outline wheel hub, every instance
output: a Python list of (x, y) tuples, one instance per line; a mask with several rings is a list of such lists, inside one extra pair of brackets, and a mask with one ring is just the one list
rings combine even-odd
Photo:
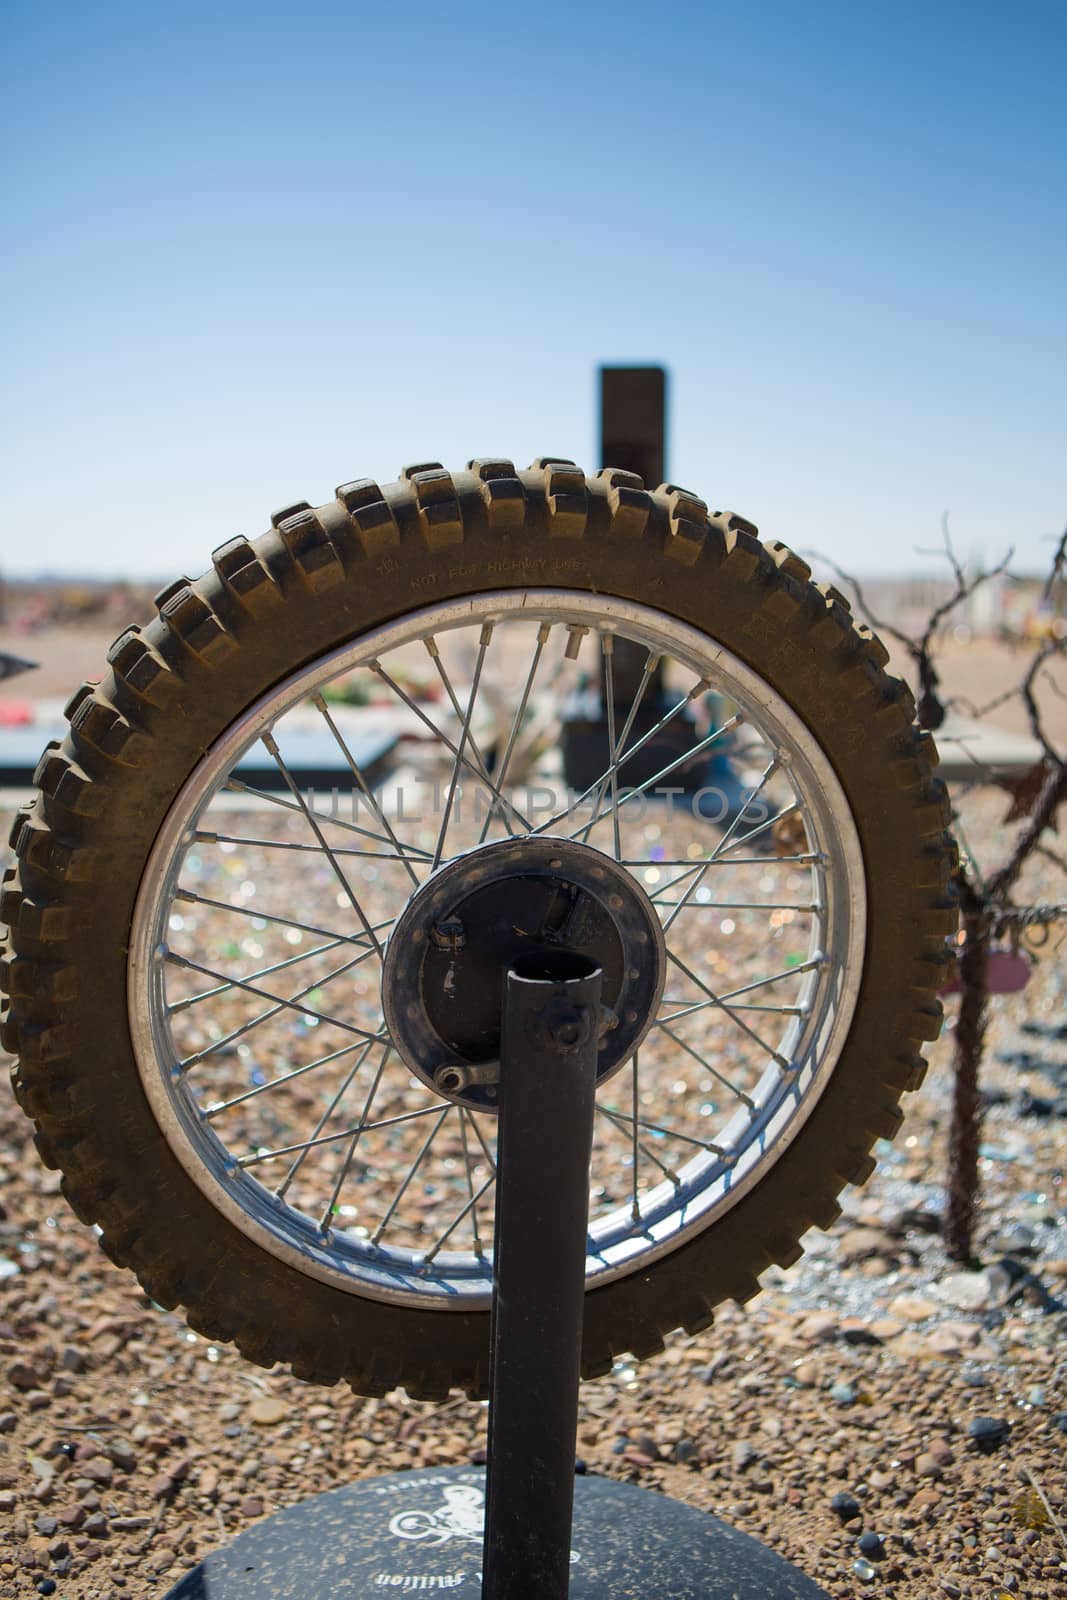
[(413, 895), (390, 936), (382, 978), (383, 1007), (393, 1044), (413, 1073), (447, 1098), (484, 1112), (497, 1108), (503, 975), (516, 960), (563, 949), (594, 959), (604, 973), (597, 1076), (601, 1082), (628, 1060), (650, 1026), (662, 994), (666, 961), (661, 923), (644, 890), (622, 865), (583, 842), (537, 835), (486, 843), (440, 867)]

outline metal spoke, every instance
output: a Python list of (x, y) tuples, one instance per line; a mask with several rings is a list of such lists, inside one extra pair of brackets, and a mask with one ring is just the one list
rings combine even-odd
[(776, 814), (736, 840), (728, 848), (719, 852), (719, 859), (725, 859), (731, 851), (743, 845), (760, 836), (775, 825), (801, 808), (798, 800), (794, 799), (791, 803)]
[[(652, 1152), (647, 1145), (639, 1141), (638, 1146), (641, 1153), (661, 1171), (676, 1188), (680, 1186), (682, 1181), (677, 1173)], [(629, 1119), (624, 1119), (605, 1107), (598, 1104), (595, 1108), (597, 1113), (603, 1116), (622, 1132), (626, 1132), (626, 1123)], [(641, 1214), (637, 1211), (637, 1218)]]
[(356, 1131), (367, 1132), (419, 1119), (435, 1113), (437, 1108), (433, 1106), (367, 1124), (359, 1124), (332, 1134), (267, 1151), (258, 1151), (254, 1154), (240, 1158), (238, 1165), (244, 1169), (278, 1157), (316, 1148), (347, 1138)]
[(728, 842), (735, 832), (748, 808), (764, 789), (770, 778), (779, 765), (778, 757), (774, 756), (765, 768), (755, 789), (752, 794), (735, 816), (710, 856), (690, 882), (680, 900), (673, 908), (663, 925), (665, 931), (670, 928), (682, 908), (689, 903), (692, 895), (703, 881), (705, 875), (713, 863), (721, 857)]
[(261, 741), (273, 758), (294, 799), (302, 811), (316, 837), (353, 909), (380, 957), (384, 959), (383, 949), (361, 905), (315, 818), (303, 797), (282, 756), (273, 734), (266, 732), (261, 735)]
[(473, 1130), (478, 1140), (490, 1169), (495, 1173), (497, 1169), (497, 1164), (482, 1131), (480, 1124), (472, 1112), (467, 1113), (470, 1126)]
[(771, 984), (818, 968), (827, 964), (827, 957), (820, 953), (793, 967), (784, 969), (768, 977), (753, 981), (717, 997), (720, 1003), (748, 993)]
[(638, 1158), (639, 1154), (638, 1122), (639, 1102), (639, 1051), (635, 1050), (632, 1060), (632, 1069), (631, 1104), (632, 1108), (631, 1133), (632, 1191), (631, 1218), (636, 1221), (640, 1219)]
[(730, 1152), (714, 1142), (700, 1139), (643, 1118), (630, 1116), (616, 1108), (604, 1107), (605, 1113), (611, 1117), (640, 1128), (688, 1143), (725, 1159), (729, 1159)]
[[(713, 865), (733, 867), (744, 865), (749, 866), (759, 866), (763, 868), (797, 864), (818, 865), (824, 860), (820, 852), (808, 852), (800, 854), (770, 857), (765, 854), (740, 858), (731, 856), (729, 860), (719, 859)], [(735, 841), (735, 845), (743, 844), (752, 835), (746, 835), (744, 839)], [(669, 884), (664, 886), (665, 890), (670, 888)], [(779, 819), (774, 817), (771, 822)]]
[[(727, 1004), (723, 1004), (722, 1009), (734, 1024), (785, 1070), (792, 1070), (792, 1063), (774, 1047), (769, 1045)], [(668, 957), (697, 985), (708, 998), (721, 1001), (721, 997), (705, 982), (696, 975), (669, 947), (666, 952)], [(662, 1026), (671, 1037), (677, 1038), (664, 1022), (657, 1022), (655, 1026)]]
[(405, 847), (401, 842), (349, 749), (329, 710), (327, 703), (320, 691), (312, 695), (312, 701), (323, 717), (348, 765), (352, 774), (371, 807), (373, 813), (394, 846), (398, 857), (403, 863), (415, 888), (420, 882), (411, 865)]
[(526, 831), (533, 831), (530, 822), (506, 797), (486, 773), (478, 770), (469, 758), (460, 756), (457, 746), (423, 711), (415, 702), (377, 661), (367, 663), (368, 669), (375, 673), (422, 722), (431, 732), (477, 779), (488, 787), (491, 793), (518, 821)]
[(328, 1232), (332, 1215), (337, 1204), (340, 1192), (349, 1171), (383, 1073), (391, 1052), (390, 1048), (384, 1052), (366, 1097), (360, 1117), (360, 1125), (353, 1134), (339, 1171), (329, 1200), (320, 1218), (320, 1230), (324, 1233)]
[(369, 1042), (348, 1045), (290, 1071), (277, 1078), (256, 1086), (224, 1102), (213, 1103), (201, 1113), (208, 1122), (223, 1112), (254, 1098), (285, 1085), (315, 1069), (359, 1050), (363, 1052), (364, 1057), (373, 1046)]
[[(412, 1181), (422, 1161), (432, 1145), (433, 1141), (445, 1120), (455, 1107), (450, 1103), (442, 1109), (396, 1194), (372, 1237), (372, 1243), (378, 1243)], [(437, 1108), (431, 1106), (425, 1114), (435, 1112)]]
[(359, 1056), (325, 1110), (321, 1114), (313, 1131), (311, 1142), (303, 1148), (289, 1168), (281, 1184), (274, 1192), (277, 1198), (282, 1199), (298, 1173), (315, 1141), (334, 1114), (372, 1049), (372, 1043), (369, 1042), (361, 1046), (353, 1046), (348, 1048), (361, 1050)]
[(701, 679), (650, 729), (628, 749), (624, 747), (647, 685), (659, 661), (659, 657), (650, 653), (646, 661), (644, 671), (614, 753), (609, 746), (609, 766), (595, 782), (589, 785), (572, 805), (565, 811), (557, 814), (543, 827), (549, 827), (575, 810), (591, 795), (596, 793), (592, 819), (585, 825), (583, 834), (574, 833), (573, 837), (583, 837), (600, 818), (600, 803), (615, 773), (659, 733), (696, 698), (710, 687), (710, 679)]
[[(661, 1001), (661, 1005), (674, 1004), (685, 1008), (670, 1014), (660, 1020), (668, 1022), (676, 1021), (688, 1015), (711, 1008), (722, 1009), (722, 999), (708, 999), (690, 1004), (678, 997), (664, 997)], [(750, 1004), (742, 1004), (734, 1009), (755, 1012), (802, 1016), (808, 1013), (809, 1008), (800, 1006), (781, 1006)]]
[(492, 1172), (474, 1195), (473, 1194), (450, 1224), (425, 1253), (424, 1259), (426, 1263), (431, 1262), (447, 1240), (468, 1214), (475, 1213), (477, 1205), (489, 1189), (496, 1181), (496, 1174)]
[(820, 912), (822, 908), (818, 902), (804, 904), (771, 902), (747, 901), (742, 902), (711, 900), (702, 902), (685, 900), (666, 901), (654, 896), (649, 897), (658, 908), (695, 909), (710, 912), (722, 910), (787, 911), (803, 914), (811, 914)]
[[(318, 844), (256, 838), (198, 830), (193, 836), (193, 842), (213, 844), (231, 844), (258, 849), (282, 850), (320, 854)], [(407, 859), (384, 850), (364, 850), (348, 846), (335, 845), (333, 847), (335, 855), (373, 861), (377, 864), (392, 864), (407, 865)], [(424, 851), (412, 845), (407, 848), (407, 855), (421, 865), (431, 859), (430, 852)], [(341, 820), (332, 817), (326, 820), (346, 826)], [(295, 812), (299, 808), (287, 807)]]
[[(366, 1030), (331, 1016), (298, 1004), (294, 1000), (271, 993), (244, 980), (234, 978), (229, 980), (233, 985), (281, 1007), (292, 1009), (321, 1023), (326, 1023), (356, 1035), (361, 1038), (376, 1041), (385, 1036), (371, 1033)], [(211, 978), (227, 981), (224, 975), (168, 950), (165, 959), (173, 964)], [(363, 956), (357, 958), (349, 965), (353, 965), (366, 958), (366, 951)], [(308, 992), (313, 988), (321, 986), (321, 982), (309, 986)]]
[[(490, 781), (488, 765), (470, 729), (472, 708), (465, 714), (444, 664), (435, 638), (431, 635), (422, 641), (434, 664), (453, 709), (461, 724), (467, 728), (466, 743), (477, 766), (478, 775), (483, 782)], [(480, 649), (471, 696), (477, 692), (485, 649)], [(493, 809), (491, 805), (485, 818), (488, 825)], [(505, 817), (504, 821), (509, 833), (513, 832)], [(491, 625), (486, 625), (490, 636), (493, 630)], [(464, 748), (462, 739), (460, 749)]]
[[(297, 795), (297, 803), (285, 800), (280, 794), (258, 789), (241, 780), (230, 777), (222, 787), (227, 791), (246, 794), (256, 799), (294, 813), (301, 814), (384, 845), (390, 843), (387, 838), (335, 815), (328, 815), (310, 807)], [(406, 854), (426, 860), (430, 859), (429, 853), (414, 846), (407, 846)], [(235, 842), (246, 842), (239, 839)]]
[(743, 1102), (751, 1113), (756, 1110), (755, 1104), (751, 1097), (735, 1085), (721, 1073), (702, 1055), (673, 1031), (666, 1022), (658, 1022), (654, 1025), (660, 1027), (668, 1036), (718, 1082)]
[[(184, 888), (175, 890), (175, 899), (201, 905), (207, 908), (230, 912), (250, 918), (276, 924), (327, 939), (332, 938), (363, 946), (368, 945), (364, 934), (343, 934), (338, 931), (300, 922), (288, 917), (247, 906), (218, 901)], [(391, 918), (375, 925), (377, 931), (391, 925), (395, 918)], [(316, 847), (309, 846), (315, 853), (319, 853)]]
[(609, 747), (611, 810), (613, 826), (614, 859), (619, 860), (621, 856), (621, 842), (618, 809), (618, 764), (619, 747), (616, 742), (614, 688), (614, 637), (609, 633), (600, 635), (605, 677), (605, 706)]
[[(740, 724), (743, 720), (742, 713), (737, 713), (691, 748), (641, 784), (627, 791), (620, 797), (618, 810), (654, 786), (681, 766), (690, 761)], [(540, 833), (547, 830), (554, 822), (569, 814), (565, 811), (533, 831)], [(636, 745), (629, 751), (624, 753), (617, 765), (621, 765), (640, 747)], [(576, 830), (570, 837), (577, 838), (580, 830)], [(585, 833), (589, 833), (591, 825), (586, 825)]]
[[(248, 974), (249, 980), (256, 980), (288, 968), (300, 962), (328, 952), (347, 942), (342, 938), (337, 938), (310, 950), (299, 952), (283, 960)], [(166, 1009), (168, 1015), (172, 1016), (197, 1004), (206, 999), (214, 998), (230, 990), (234, 985), (229, 980), (212, 988), (167, 1004)]]
[[(460, 1128), (464, 1162), (466, 1173), (468, 1192), (472, 1202), (474, 1198), (473, 1173), (467, 1131), (468, 1114), (465, 1108), (460, 1106)], [(472, 1232), (475, 1255), (481, 1258), (484, 1253), (479, 1230), (477, 1208), (472, 1212)]]
[[(661, 659), (657, 653), (649, 652), (646, 657), (644, 668), (617, 742), (613, 749), (609, 744), (609, 774), (601, 776), (593, 787), (596, 792), (591, 818), (582, 831), (572, 835), (583, 842), (600, 817), (600, 807), (611, 776), (610, 768), (625, 746), (649, 683)], [(587, 791), (575, 804), (574, 810), (591, 791)]]
[[(468, 742), (485, 776), (485, 766), (471, 738), (471, 724), (486, 653), (492, 637), (493, 626), (490, 622), (482, 625), (479, 641), (479, 649), (466, 712), (463, 716), (458, 747), (431, 868), (432, 871), (439, 865), (443, 855), (448, 828), (460, 773), (460, 768)], [(444, 672), (443, 665), (438, 663), (447, 684), (447, 676)], [(450, 695), (452, 687), (448, 684)]]
[[(534, 680), (542, 657), (543, 651), (551, 632), (551, 624), (543, 621), (538, 630), (536, 646), (501, 760), (497, 780), (500, 790), (504, 787), (512, 755), (525, 715)], [(478, 843), (485, 842), (492, 818), (492, 807), (485, 818)], [(505, 827), (512, 832), (505, 818)]]
[[(302, 1009), (297, 1003), (306, 996), (330, 981), (357, 966), (370, 957), (371, 952), (366, 952), (321, 977), (313, 980), (287, 1000), (281, 1001), (238, 1027), (200, 1051), (178, 1062), (179, 1069), (184, 1072), (228, 1046), (286, 1008)], [(248, 981), (230, 980), (230, 987), (248, 988)]]

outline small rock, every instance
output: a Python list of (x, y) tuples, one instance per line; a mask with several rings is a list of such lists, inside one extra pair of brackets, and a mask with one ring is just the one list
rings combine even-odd
[(248, 1409), (248, 1417), (257, 1426), (275, 1426), (289, 1417), (290, 1407), (284, 1400), (274, 1396), (263, 1396), (252, 1402)]
[(967, 1426), (968, 1437), (982, 1450), (994, 1450), (1007, 1439), (1010, 1432), (1010, 1425), (1006, 1420), (987, 1416), (980, 1416), (971, 1420)]
[(887, 1225), (887, 1231), (893, 1234), (902, 1235), (911, 1232), (919, 1232), (932, 1235), (940, 1232), (941, 1220), (938, 1214), (919, 1208), (908, 1207), (900, 1211)]
[(744, 1471), (758, 1458), (759, 1453), (754, 1445), (746, 1440), (739, 1440), (734, 1445), (732, 1451), (732, 1459), (735, 1470)]
[(927, 1444), (927, 1451), (943, 1467), (953, 1464), (955, 1459), (953, 1450), (947, 1440), (941, 1437), (935, 1437)]
[(833, 1312), (815, 1311), (804, 1317), (797, 1328), (798, 1337), (815, 1342), (830, 1342), (836, 1335), (839, 1320)]
[(56, 1532), (58, 1525), (57, 1521), (55, 1517), (47, 1514), (41, 1514), (35, 1518), (35, 1526), (38, 1532), (44, 1536), (49, 1537)]
[(928, 1451), (924, 1451), (917, 1456), (915, 1462), (915, 1472), (922, 1477), (941, 1477), (942, 1465), (937, 1456)]
[(43, 1577), (37, 1584), (37, 1592), (43, 1596), (50, 1596), (56, 1593), (57, 1586), (55, 1581), (50, 1577)]
[(149, 1491), (155, 1499), (164, 1499), (173, 1494), (176, 1486), (169, 1473), (163, 1473), (152, 1479), (149, 1485)]
[(964, 1366), (960, 1371), (960, 1380), (968, 1386), (978, 1388), (988, 1386), (989, 1379), (981, 1369), (971, 1366)]
[(932, 1329), (926, 1340), (927, 1347), (932, 1353), (956, 1355), (966, 1350), (971, 1350), (981, 1342), (982, 1330), (979, 1324), (956, 1321), (951, 1321), (940, 1324)]
[(987, 1268), (974, 1272), (965, 1271), (949, 1274), (933, 1286), (932, 1292), (941, 1301), (956, 1308), (973, 1312), (988, 1310), (1003, 1303), (1011, 1283), (1009, 1274), (1000, 1266)]
[(98, 1456), (79, 1464), (84, 1476), (101, 1485), (106, 1486), (111, 1485), (113, 1474), (112, 1462), (104, 1456)]
[(27, 1360), (17, 1360), (10, 1365), (7, 1372), (8, 1379), (13, 1387), (23, 1392), (27, 1392), (39, 1388), (41, 1382), (45, 1381), (47, 1374), (40, 1371), (37, 1367)]
[(793, 1376), (797, 1384), (806, 1387), (816, 1386), (819, 1381), (819, 1368), (811, 1362), (802, 1362), (793, 1369)]
[(96, 1511), (86, 1519), (83, 1529), (84, 1533), (90, 1537), (99, 1539), (107, 1536), (109, 1529), (108, 1517), (101, 1511)]
[(262, 1498), (255, 1496), (250, 1496), (241, 1502), (240, 1511), (245, 1517), (252, 1518), (263, 1515), (265, 1508)]
[(882, 1560), (886, 1555), (884, 1543), (881, 1536), (877, 1532), (870, 1531), (862, 1534), (858, 1541), (858, 1547), (862, 1555), (874, 1560)]
[(1053, 1426), (1062, 1432), (1067, 1433), (1067, 1411), (1063, 1411), (1055, 1415), (1053, 1419)]
[(830, 1397), (837, 1405), (846, 1406), (853, 1404), (857, 1398), (857, 1391), (853, 1385), (847, 1382), (834, 1382), (829, 1391)]
[(695, 1441), (684, 1438), (675, 1443), (673, 1450), (673, 1458), (678, 1464), (687, 1465), (698, 1461), (700, 1454), (700, 1448)]
[(5, 1434), (14, 1431), (17, 1424), (17, 1415), (13, 1412), (6, 1412), (0, 1415), (0, 1434)]
[(844, 1264), (862, 1261), (871, 1257), (892, 1253), (892, 1245), (886, 1234), (878, 1229), (860, 1227), (848, 1230), (837, 1241), (837, 1254)]
[(881, 1339), (875, 1331), (870, 1323), (863, 1319), (855, 1317), (850, 1317), (842, 1320), (840, 1327), (840, 1334), (845, 1343), (856, 1346), (874, 1346), (882, 1343)]
[(60, 1356), (60, 1366), (67, 1372), (78, 1374), (84, 1372), (87, 1364), (85, 1354), (79, 1347), (69, 1343), (63, 1349)]
[(996, 1231), (986, 1242), (986, 1249), (1012, 1256), (1033, 1255), (1037, 1253), (1036, 1235), (1034, 1229), (1024, 1223), (1016, 1222)]
[(935, 1302), (920, 1296), (908, 1294), (902, 1294), (895, 1297), (888, 1307), (890, 1316), (912, 1323), (922, 1322), (937, 1314), (939, 1307)]
[(132, 1446), (128, 1442), (121, 1440), (115, 1440), (108, 1444), (107, 1452), (111, 1462), (123, 1472), (132, 1472), (137, 1465), (137, 1455)]
[(861, 1557), (854, 1561), (852, 1569), (862, 1582), (869, 1582), (874, 1580), (876, 1576), (876, 1570), (866, 1559)]
[(844, 1523), (861, 1515), (861, 1509), (859, 1503), (854, 1496), (846, 1492), (837, 1492), (830, 1501), (830, 1508)]

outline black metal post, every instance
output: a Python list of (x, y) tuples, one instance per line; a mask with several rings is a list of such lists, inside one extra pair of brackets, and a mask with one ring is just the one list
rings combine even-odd
[(503, 1004), (485, 1531), (482, 1600), (566, 1600), (568, 1593), (588, 1208), (588, 1175), (592, 1138), (602, 973), (588, 958), (564, 950), (526, 959), (505, 975)]

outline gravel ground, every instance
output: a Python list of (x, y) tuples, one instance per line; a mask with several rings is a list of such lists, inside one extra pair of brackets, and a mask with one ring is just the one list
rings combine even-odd
[[(936, 1048), (925, 1088), (908, 1100), (905, 1126), (865, 1188), (845, 1195), (845, 1214), (830, 1236), (810, 1235), (808, 1253), (790, 1272), (768, 1272), (763, 1294), (744, 1309), (727, 1306), (703, 1336), (672, 1339), (663, 1355), (583, 1386), (578, 1449), (588, 1469), (661, 1489), (759, 1536), (839, 1597), (868, 1593), (918, 1600), (957, 1595), (992, 1600), (1003, 1593), (1049, 1600), (1067, 1593), (1067, 1354), (1067, 1236), (1062, 1205), (1067, 1047), (1064, 962), (1052, 942), (1022, 995), (998, 1002), (990, 1043), (980, 1270), (961, 1274), (946, 1258), (935, 1226), (944, 1174), (951, 1031)], [(25, 1121), (6, 1095), (0, 1103), (0, 1505), (0, 1596), (53, 1593), (73, 1599), (162, 1593), (201, 1557), (262, 1516), (343, 1481), (404, 1468), (470, 1461), (484, 1447), (486, 1408), (460, 1397), (438, 1406), (412, 1402), (400, 1391), (378, 1400), (304, 1387), (285, 1372), (254, 1370), (150, 1304), (131, 1276), (112, 1268), (58, 1195), (58, 1179), (38, 1164)], [(997, 848), (1003, 800), (986, 792), (968, 803), (968, 836)]]

